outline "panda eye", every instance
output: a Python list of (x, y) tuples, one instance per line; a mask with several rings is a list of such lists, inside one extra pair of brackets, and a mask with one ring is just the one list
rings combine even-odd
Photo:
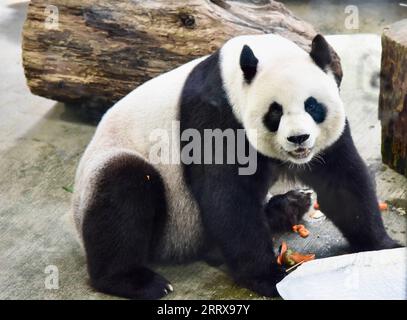
[(281, 105), (276, 102), (273, 102), (270, 106), (268, 111), (266, 115), (264, 117), (263, 121), (265, 125), (271, 132), (275, 132), (277, 131), (279, 126), (280, 120), (283, 114), (283, 109)]
[(313, 97), (309, 97), (304, 103), (305, 111), (309, 113), (316, 123), (321, 123), (325, 120), (326, 114), (326, 109), (324, 105), (320, 103)]

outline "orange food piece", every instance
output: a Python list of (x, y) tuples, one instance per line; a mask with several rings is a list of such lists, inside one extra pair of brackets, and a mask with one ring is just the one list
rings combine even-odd
[(293, 225), (292, 227), (293, 231), (297, 233), (299, 230), (300, 229), (305, 228), (305, 226), (301, 224), (297, 224), (299, 225)]
[(298, 230), (299, 235), (303, 238), (304, 238), (308, 237), (310, 233), (309, 230), (308, 231), (305, 227), (303, 228)]
[(290, 256), (293, 261), (294, 259), (295, 263), (305, 262), (316, 259), (315, 258), (315, 254), (302, 254), (297, 252), (293, 252)]
[(279, 249), (279, 254), (277, 258), (277, 263), (280, 265), (287, 267), (292, 267), (287, 270), (288, 271), (289, 270), (296, 265), (315, 259), (315, 254), (302, 254), (298, 252), (296, 252), (290, 249), (288, 249), (286, 242), (282, 242), (282, 243)]
[(292, 227), (293, 231), (297, 233), (303, 238), (305, 238), (309, 236), (310, 232), (306, 229), (304, 225), (300, 224), (299, 225), (295, 225)]
[(320, 208), (319, 203), (317, 202), (315, 202), (313, 207), (314, 207), (315, 210), (319, 210)]
[(388, 209), (388, 204), (384, 202), (379, 202), (379, 207), (380, 211), (384, 211)]
[(286, 242), (282, 242), (281, 247), (280, 245), (280, 250), (279, 254), (277, 258), (277, 262), (279, 265), (283, 265), (283, 257), (286, 252), (288, 248)]

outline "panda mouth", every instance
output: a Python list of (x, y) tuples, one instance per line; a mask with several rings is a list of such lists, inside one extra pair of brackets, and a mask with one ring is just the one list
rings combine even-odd
[(313, 149), (309, 148), (300, 147), (292, 151), (287, 152), (290, 156), (296, 159), (304, 159), (308, 157), (311, 153), (312, 150)]

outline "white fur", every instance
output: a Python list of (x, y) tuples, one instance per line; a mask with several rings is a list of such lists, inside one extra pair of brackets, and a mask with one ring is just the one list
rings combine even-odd
[[(285, 161), (289, 161), (300, 164), (310, 161), (317, 154), (335, 142), (340, 136), (343, 131), (345, 123), (345, 113), (338, 89), (332, 74), (323, 72), (312, 60), (309, 54), (292, 42), (278, 35), (257, 35), (236, 37), (227, 42), (221, 50), (221, 69), (224, 87), (231, 102), (235, 114), (247, 131), (249, 141), (257, 150), (265, 155)], [(245, 83), (239, 63), (240, 54), (244, 45), (248, 45), (253, 51), (259, 61), (256, 75), (250, 84)], [(295, 146), (288, 142), (287, 137), (301, 134), (310, 134), (305, 147), (313, 148), (311, 154), (305, 159), (292, 158), (287, 152), (295, 150)], [(304, 101), (311, 95), (328, 108), (325, 121), (317, 125), (304, 108)], [(283, 106), (283, 112), (278, 131), (274, 133), (269, 131), (263, 123), (263, 118), (273, 101)], [(247, 129), (257, 129), (257, 140)]]
[[(93, 197), (98, 175), (111, 161), (125, 153), (136, 155), (148, 161), (150, 148), (154, 142), (150, 140), (150, 134), (155, 129), (165, 130), (171, 138), (172, 121), (177, 119), (179, 108), (179, 99), (185, 80), (195, 65), (205, 58), (200, 58), (153, 79), (140, 86), (121, 100), (106, 113), (98, 126), (94, 136), (81, 159), (77, 172), (74, 189), (73, 208), (76, 225), (79, 232), (81, 234), (83, 219), (86, 209)], [(159, 245), (160, 258), (187, 254), (196, 249), (201, 238), (201, 224), (197, 206), (185, 184), (183, 178), (181, 166), (176, 164), (153, 164), (164, 180), (167, 199), (168, 217), (161, 243)]]

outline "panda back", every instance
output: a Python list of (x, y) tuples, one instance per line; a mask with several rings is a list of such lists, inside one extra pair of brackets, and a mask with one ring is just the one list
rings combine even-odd
[[(136, 155), (148, 162), (150, 149), (156, 141), (151, 139), (151, 134), (157, 129), (161, 131), (165, 130), (170, 138), (173, 122), (179, 118), (179, 108), (181, 95), (186, 80), (195, 66), (205, 59), (204, 57), (192, 61), (182, 66), (155, 78), (138, 87), (113, 106), (103, 117), (96, 130), (95, 134), (81, 159), (76, 176), (73, 201), (73, 211), (78, 231), (81, 235), (83, 219), (88, 205), (95, 195), (97, 177), (105, 165), (115, 157), (119, 157), (124, 153)], [(156, 255), (156, 259), (179, 258), (192, 253), (198, 248), (201, 240), (201, 224), (197, 206), (183, 179), (182, 168), (180, 164), (157, 163), (153, 166), (163, 178), (167, 202), (167, 221)]]

